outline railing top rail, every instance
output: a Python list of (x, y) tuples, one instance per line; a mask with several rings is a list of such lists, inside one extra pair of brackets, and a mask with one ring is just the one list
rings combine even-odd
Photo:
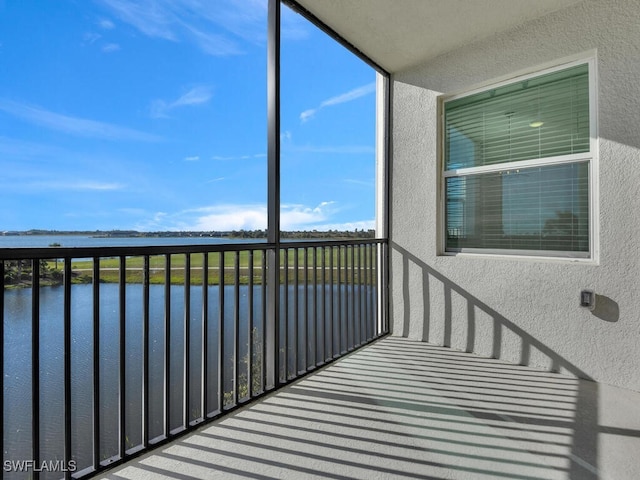
[(322, 240), (286, 241), (280, 243), (280, 248), (293, 248), (316, 247), (328, 246), (351, 245), (378, 244), (386, 243), (387, 239), (371, 238), (363, 238), (359, 239), (350, 239)]
[(230, 244), (164, 245), (134, 246), (71, 247), (34, 247), (0, 248), (0, 260), (7, 260), (47, 258), (81, 258), (104, 257), (133, 256), (174, 254), (198, 253), (255, 250), (266, 250), (275, 248), (275, 244), (261, 243), (228, 243)]
[[(71, 247), (18, 247), (0, 248), (0, 260), (16, 260), (62, 258), (84, 258), (130, 256), (225, 252), (256, 250), (267, 250), (276, 248), (276, 244), (262, 242), (255, 243), (195, 244), (132, 246)], [(386, 243), (385, 239), (347, 239), (343, 240), (323, 240), (287, 241), (280, 243), (280, 248), (295, 248), (350, 245), (375, 244)]]

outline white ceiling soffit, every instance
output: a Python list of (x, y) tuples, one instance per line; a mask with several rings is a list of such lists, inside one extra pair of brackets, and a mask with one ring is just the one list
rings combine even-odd
[(391, 72), (399, 71), (452, 50), (579, 2), (584, 0), (296, 0), (301, 5), (379, 65)]

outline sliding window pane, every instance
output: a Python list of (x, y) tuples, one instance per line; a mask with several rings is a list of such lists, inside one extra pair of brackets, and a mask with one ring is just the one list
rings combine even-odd
[(445, 103), (445, 170), (471, 167), (589, 152), (589, 85), (587, 64), (511, 84)]
[(589, 250), (589, 166), (587, 162), (571, 164), (519, 169), (460, 177), (446, 178), (446, 220), (447, 250), (454, 251), (469, 249), (480, 249), (575, 252), (587, 254)]

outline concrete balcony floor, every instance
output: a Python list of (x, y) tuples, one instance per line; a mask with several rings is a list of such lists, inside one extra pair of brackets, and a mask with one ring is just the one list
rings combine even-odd
[(101, 475), (112, 480), (166, 478), (183, 480), (230, 478), (276, 479), (341, 478), (383, 479), (394, 478), (473, 479), (640, 479), (640, 394), (559, 374), (549, 373), (397, 337), (387, 337), (269, 396), (173, 442)]

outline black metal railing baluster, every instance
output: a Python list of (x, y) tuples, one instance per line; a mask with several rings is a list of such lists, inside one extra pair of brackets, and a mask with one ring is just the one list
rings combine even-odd
[(333, 246), (329, 246), (329, 304), (330, 308), (329, 313), (329, 353), (328, 360), (335, 357), (334, 318), (334, 254), (335, 250)]
[(370, 250), (370, 246), (368, 243), (365, 247), (364, 258), (365, 293), (365, 319), (366, 335), (365, 337), (368, 342), (371, 338), (371, 312), (370, 303), (371, 299), (370, 292), (370, 275), (371, 265)]
[(233, 406), (238, 405), (240, 397), (240, 369), (239, 367), (240, 357), (239, 353), (240, 345), (239, 339), (240, 327), (240, 256), (238, 251), (236, 251), (234, 257), (234, 316), (233, 339), (233, 350), (232, 354), (233, 360), (234, 379), (233, 390)]
[(356, 288), (355, 265), (355, 245), (350, 245), (351, 259), (351, 273), (350, 277), (351, 279), (350, 283), (351, 291), (350, 301), (351, 309), (351, 315), (350, 319), (352, 335), (351, 336), (350, 351), (358, 345), (357, 339), (358, 337), (356, 329), (357, 329), (356, 308)]
[(185, 253), (184, 280), (184, 308), (183, 331), (183, 340), (184, 344), (183, 353), (183, 412), (182, 425), (185, 429), (189, 427), (190, 423), (191, 390), (190, 373), (191, 369), (190, 365), (191, 355), (190, 356), (191, 332), (190, 326), (191, 318), (191, 254)]
[(382, 310), (380, 313), (382, 317), (382, 333), (389, 333), (389, 311), (388, 300), (389, 272), (389, 265), (388, 244), (384, 242), (381, 246), (382, 253), (381, 258), (381, 269), (382, 271), (380, 293), (382, 300), (381, 302), (382, 306)]
[(373, 338), (375, 336), (376, 328), (376, 320), (377, 316), (376, 313), (375, 294), (377, 290), (376, 272), (378, 268), (376, 264), (375, 245), (369, 245), (369, 256), (371, 263), (371, 269), (369, 273), (369, 279), (370, 283), (369, 292), (369, 305), (371, 309), (371, 333), (370, 338)]
[(262, 276), (261, 281), (261, 294), (262, 308), (261, 331), (262, 358), (261, 361), (261, 392), (266, 392), (267, 372), (266, 363), (267, 353), (266, 330), (267, 307), (266, 294), (267, 291), (266, 286), (267, 278), (266, 267), (267, 257), (266, 250), (262, 250), (261, 267)]
[(297, 376), (299, 372), (299, 341), (298, 334), (299, 312), (299, 259), (298, 257), (299, 253), (297, 248), (293, 248), (294, 255), (293, 260), (294, 280), (293, 309), (293, 318), (292, 333), (293, 341), (295, 342), (293, 351), (294, 359), (294, 376)]
[(345, 286), (344, 290), (345, 302), (345, 310), (346, 336), (345, 334), (346, 344), (345, 352), (349, 352), (351, 349), (352, 324), (351, 311), (351, 296), (350, 263), (350, 245), (345, 245), (345, 259), (344, 257), (345, 264)]
[[(39, 296), (39, 259), (32, 259), (32, 282), (31, 280), (32, 291), (32, 394), (31, 399), (32, 403), (32, 459), (36, 465), (40, 465), (40, 363), (40, 327)], [(39, 471), (33, 471), (33, 480), (39, 479)]]
[(364, 299), (363, 296), (363, 279), (364, 281), (362, 265), (363, 261), (363, 245), (361, 244), (357, 246), (358, 248), (358, 265), (357, 269), (358, 279), (358, 309), (359, 331), (359, 337), (358, 346), (364, 343), (366, 337), (363, 312)]
[(370, 338), (372, 341), (376, 335), (376, 310), (375, 299), (377, 290), (376, 287), (376, 258), (375, 253), (376, 249), (376, 245), (372, 243), (369, 246), (369, 283), (368, 290), (369, 294)]
[(386, 252), (384, 243), (383, 244), (378, 245), (378, 287), (377, 289), (378, 295), (377, 301), (378, 305), (378, 322), (379, 334), (387, 333), (387, 310), (386, 306), (387, 292), (386, 286), (387, 286)]
[(303, 294), (304, 306), (304, 312), (305, 316), (303, 320), (304, 330), (303, 339), (305, 343), (305, 348), (304, 371), (306, 372), (309, 368), (310, 353), (309, 328), (309, 303), (308, 299), (309, 293), (308, 279), (309, 281), (308, 262), (308, 248), (304, 246), (303, 251), (304, 257), (303, 261), (304, 273), (304, 289)]
[(282, 334), (284, 339), (283, 352), (283, 359), (281, 365), (283, 365), (284, 371), (284, 381), (288, 381), (289, 375), (288, 361), (289, 359), (288, 351), (289, 323), (289, 278), (288, 280), (289, 272), (288, 270), (289, 264), (288, 260), (289, 252), (288, 248), (282, 249), (283, 255), (283, 264), (282, 266), (284, 275), (283, 276), (283, 308), (280, 316), (283, 320), (284, 326)]
[(93, 406), (93, 453), (92, 464), (94, 470), (98, 469), (100, 465), (100, 453), (101, 449), (100, 440), (101, 431), (100, 418), (100, 362), (101, 354), (100, 343), (101, 339), (100, 332), (100, 257), (93, 257), (92, 286), (93, 308), (92, 320), (93, 320), (92, 332), (93, 344), (93, 386), (92, 398)]
[(369, 283), (369, 276), (369, 261), (368, 254), (369, 256), (368, 244), (363, 244), (362, 247), (362, 290), (363, 328), (363, 342), (367, 342), (369, 339)]
[(370, 245), (366, 244), (364, 252), (364, 278), (365, 282), (364, 291), (365, 295), (364, 299), (365, 319), (365, 341), (368, 342), (371, 338), (371, 320), (370, 297), (370, 270), (371, 266), (370, 257)]
[(254, 277), (254, 250), (248, 250), (248, 291), (247, 295), (248, 301), (248, 325), (247, 340), (248, 338), (247, 353), (248, 358), (247, 362), (248, 396), (251, 399), (254, 395), (254, 390), (253, 385), (254, 381), (253, 377), (254, 363), (254, 310)]
[(380, 293), (378, 282), (378, 278), (377, 245), (373, 244), (371, 248), (372, 252), (372, 296), (371, 300), (372, 306), (372, 328), (373, 326), (372, 336), (376, 337), (378, 333), (377, 325), (378, 313), (378, 305), (377, 300)]
[(368, 330), (367, 341), (371, 340), (373, 337), (373, 319), (375, 318), (372, 301), (373, 297), (373, 254), (372, 256), (373, 248), (373, 244), (367, 244), (367, 255), (366, 259), (367, 267), (365, 271), (365, 274), (367, 278), (366, 287), (367, 297), (367, 325)]
[(171, 254), (165, 254), (164, 297), (164, 320), (163, 324), (164, 334), (164, 362), (163, 371), (164, 417), (163, 421), (164, 425), (164, 434), (165, 438), (169, 438), (171, 431), (171, 288), (172, 258)]
[(352, 258), (351, 269), (352, 281), (351, 285), (352, 289), (352, 302), (353, 314), (352, 318), (353, 326), (353, 338), (352, 349), (356, 348), (359, 344), (360, 333), (359, 328), (358, 292), (357, 263), (357, 246), (352, 244)]
[(4, 461), (4, 436), (5, 430), (4, 426), (4, 379), (5, 373), (4, 369), (5, 343), (4, 325), (5, 285), (5, 265), (3, 260), (0, 260), (0, 359), (2, 359), (0, 373), (0, 389), (3, 393), (0, 397), (0, 428), (1, 432), (0, 437), (0, 460)]
[(150, 306), (150, 277), (150, 260), (149, 255), (144, 255), (143, 260), (143, 270), (142, 274), (143, 280), (143, 314), (142, 337), (143, 358), (142, 373), (142, 445), (147, 448), (149, 444), (149, 427), (150, 423), (149, 418), (149, 369), (150, 363), (149, 359), (150, 341), (150, 316), (149, 312)]
[(375, 308), (375, 331), (377, 336), (384, 332), (383, 323), (383, 308), (382, 310), (384, 293), (382, 286), (383, 286), (382, 279), (384, 274), (383, 270), (382, 255), (382, 245), (375, 245), (374, 251), (375, 273), (375, 296), (374, 300)]
[[(63, 404), (64, 416), (64, 465), (70, 465), (72, 458), (72, 407), (71, 390), (72, 386), (71, 365), (71, 347), (72, 343), (71, 332), (71, 285), (72, 281), (71, 262), (71, 258), (66, 258), (64, 266), (64, 296), (63, 319), (63, 341), (64, 371), (63, 375), (64, 389), (64, 400)], [(71, 471), (65, 471), (65, 478), (71, 478)]]
[(205, 420), (208, 416), (208, 391), (209, 387), (208, 376), (208, 360), (209, 354), (208, 339), (209, 325), (208, 327), (209, 293), (208, 285), (209, 281), (209, 254), (204, 251), (202, 261), (202, 316), (201, 333), (202, 337), (201, 344), (202, 349), (201, 366), (201, 414), (200, 419)]
[(315, 368), (317, 364), (318, 352), (318, 306), (317, 297), (318, 281), (317, 274), (318, 276), (317, 265), (317, 250), (315, 246), (312, 249), (312, 270), (313, 286), (312, 307), (313, 317), (312, 315), (313, 335), (313, 361), (311, 365)]
[(367, 291), (368, 286), (367, 283), (368, 274), (367, 269), (367, 247), (365, 243), (360, 246), (361, 257), (360, 262), (360, 270), (359, 268), (360, 275), (361, 317), (361, 344), (366, 343), (368, 336), (368, 324)]
[(281, 270), (281, 265), (280, 250), (277, 244), (273, 244), (273, 246), (267, 250), (266, 280), (267, 284), (267, 313), (265, 335), (266, 351), (265, 364), (266, 368), (265, 389), (270, 390), (277, 389), (281, 383), (280, 380), (280, 315), (281, 307), (280, 303), (281, 295), (280, 289), (281, 283), (280, 276)]
[(384, 324), (386, 315), (385, 312), (386, 310), (384, 302), (386, 293), (385, 268), (384, 245), (380, 244), (376, 246), (376, 326), (376, 330), (378, 335), (385, 333), (385, 329)]
[(316, 358), (316, 365), (322, 365), (327, 357), (327, 291), (326, 270), (327, 262), (326, 253), (324, 247), (318, 247), (320, 251), (320, 254), (317, 261), (322, 262), (320, 265), (320, 297), (319, 306), (322, 311), (320, 315), (321, 322), (322, 324), (318, 332), (318, 355), (320, 359)]
[(369, 289), (370, 285), (369, 281), (370, 267), (370, 255), (369, 244), (364, 245), (363, 258), (363, 272), (364, 292), (363, 305), (364, 313), (365, 333), (364, 337), (365, 343), (369, 341), (371, 328), (370, 327), (370, 300)]
[(344, 319), (342, 304), (342, 246), (338, 245), (337, 248), (336, 270), (337, 276), (337, 294), (338, 326), (338, 337), (337, 341), (338, 349), (338, 355), (342, 354), (344, 351), (342, 347)]
[(225, 313), (224, 315), (225, 301), (224, 288), (225, 282), (224, 278), (225, 270), (225, 256), (224, 252), (219, 252), (219, 299), (218, 350), (218, 391), (219, 411), (222, 412), (225, 408), (224, 402), (225, 398), (224, 386), (225, 374), (224, 376), (225, 358), (224, 338), (225, 330)]
[(385, 309), (384, 314), (384, 333), (388, 333), (390, 330), (389, 320), (390, 322), (389, 309), (389, 246), (387, 243), (383, 244), (384, 255), (383, 257), (384, 261), (383, 266), (384, 264), (383, 291), (383, 297), (384, 299), (383, 304)]
[(119, 443), (119, 455), (120, 459), (125, 459), (127, 449), (126, 420), (126, 257), (122, 255), (119, 259), (119, 371)]

